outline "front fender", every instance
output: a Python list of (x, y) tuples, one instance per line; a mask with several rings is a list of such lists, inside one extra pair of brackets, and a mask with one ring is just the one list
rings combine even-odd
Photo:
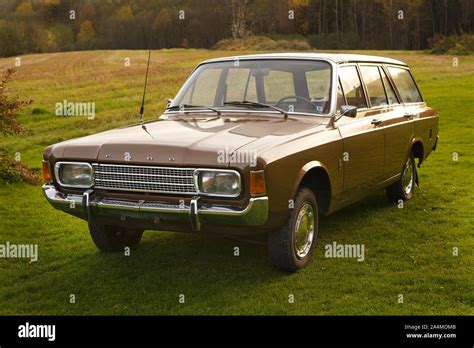
[(326, 167), (322, 162), (318, 161), (310, 161), (303, 166), (298, 173), (293, 187), (292, 190), (292, 197), (295, 197), (297, 191), (305, 175), (310, 171), (315, 168), (320, 168), (324, 170), (328, 176), (330, 184), (331, 184), (331, 177), (330, 177), (328, 169)]

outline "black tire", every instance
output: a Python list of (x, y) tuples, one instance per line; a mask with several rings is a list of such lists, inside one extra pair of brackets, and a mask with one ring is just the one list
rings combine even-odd
[[(414, 158), (412, 154), (410, 154), (402, 170), (401, 176), (399, 180), (394, 183), (386, 188), (387, 196), (390, 202), (398, 203), (400, 200), (405, 201), (409, 200), (412, 198), (416, 181), (416, 170)], [(406, 176), (410, 174), (410, 177)]]
[(89, 229), (92, 240), (99, 250), (106, 252), (123, 251), (125, 247), (135, 247), (140, 242), (143, 232), (143, 230), (128, 229), (121, 227), (100, 224), (93, 222), (89, 222)]
[[(310, 259), (315, 247), (317, 236), (319, 219), (318, 206), (314, 193), (308, 188), (303, 187), (297, 192), (294, 203), (294, 207), (291, 211), (289, 220), (277, 230), (271, 232), (268, 237), (268, 247), (270, 256), (273, 264), (279, 269), (290, 272), (294, 272), (306, 266)], [(313, 215), (313, 231), (310, 245), (303, 248), (306, 254), (301, 250), (299, 256), (295, 243), (297, 246), (296, 229), (297, 225), (302, 226), (301, 222), (304, 217), (304, 222), (311, 223), (310, 215)], [(301, 210), (308, 211), (308, 203), (312, 208), (312, 214), (307, 214), (301, 218)]]

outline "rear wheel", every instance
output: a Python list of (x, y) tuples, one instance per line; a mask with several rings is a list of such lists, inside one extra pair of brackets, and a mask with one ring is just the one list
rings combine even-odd
[(404, 166), (400, 179), (396, 182), (389, 186), (386, 190), (387, 196), (389, 200), (396, 203), (400, 200), (406, 201), (412, 198), (415, 185), (416, 177), (416, 170), (414, 158), (411, 153)]
[(315, 247), (317, 236), (319, 219), (317, 202), (313, 193), (309, 188), (303, 187), (298, 192), (295, 199), (295, 205), (291, 212), (288, 222), (277, 230), (269, 233), (268, 246), (270, 255), (272, 262), (276, 267), (286, 271), (293, 272), (306, 266), (310, 259)]
[(143, 230), (129, 229), (122, 227), (101, 224), (93, 222), (89, 222), (89, 229), (91, 237), (95, 245), (102, 251), (106, 252), (123, 251), (126, 246), (131, 248), (135, 246), (140, 242), (143, 232)]

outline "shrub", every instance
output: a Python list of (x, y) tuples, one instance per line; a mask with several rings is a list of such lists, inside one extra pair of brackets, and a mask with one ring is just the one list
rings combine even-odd
[(302, 50), (310, 50), (311, 48), (307, 41), (304, 39), (278, 39), (274, 40), (265, 36), (250, 36), (240, 39), (225, 39), (218, 42), (214, 47), (214, 49), (223, 50), (237, 50), (241, 51), (250, 50), (258, 51), (293, 50), (301, 51)]
[(355, 33), (345, 33), (343, 37), (339, 36), (335, 33), (326, 33), (320, 35), (316, 34), (308, 36), (309, 42), (312, 48), (319, 49), (334, 49), (338, 50), (347, 49), (356, 49), (363, 48), (359, 36)]
[(22, 134), (27, 130), (18, 122), (17, 118), (20, 110), (23, 106), (31, 104), (33, 100), (21, 100), (17, 98), (12, 98), (6, 95), (6, 85), (11, 81), (11, 77), (14, 72), (14, 69), (7, 69), (0, 81), (0, 132), (4, 135)]
[[(9, 98), (5, 92), (6, 86), (11, 80), (11, 77), (14, 72), (14, 69), (7, 69), (0, 81), (0, 133), (4, 136), (23, 133), (27, 130), (18, 122), (17, 117), (19, 112), (22, 107), (31, 103), (31, 100), (20, 100), (17, 98)], [(15, 160), (2, 149), (0, 147), (0, 183), (4, 183), (25, 182), (35, 184), (39, 182), (39, 178), (38, 171), (30, 169)]]
[(462, 34), (460, 35), (454, 35), (448, 36), (438, 35), (429, 40), (430, 52), (432, 54), (439, 54), (462, 55), (474, 54), (474, 34)]
[(39, 171), (30, 169), (18, 161), (15, 160), (4, 151), (0, 149), (0, 183), (9, 184), (19, 182), (24, 182), (32, 184), (37, 184), (40, 182), (40, 178)]

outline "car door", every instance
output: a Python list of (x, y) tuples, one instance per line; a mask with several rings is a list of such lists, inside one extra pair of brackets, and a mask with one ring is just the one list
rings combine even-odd
[(357, 64), (346, 64), (338, 67), (339, 79), (345, 104), (358, 107), (358, 113), (356, 118), (343, 117), (336, 123), (343, 141), (344, 150), (341, 163), (344, 173), (343, 193), (341, 197), (342, 204), (354, 201), (366, 195), (380, 180), (383, 175), (384, 169), (384, 135), (383, 130), (378, 122), (376, 112), (375, 114), (370, 110), (366, 96), (366, 92), (362, 83), (359, 70)]
[(401, 107), (392, 116), (390, 129), (387, 129), (387, 150), (386, 157), (390, 160), (387, 164), (387, 173), (394, 176), (400, 174), (407, 159), (412, 140), (415, 135), (415, 120), (417, 120), (422, 110), (420, 107), (424, 105), (422, 98), (412, 77), (407, 67), (395, 66), (386, 66), (387, 79), (389, 83), (393, 83), (394, 90), (398, 91), (398, 95)]
[(394, 176), (400, 174), (407, 157), (408, 146), (413, 135), (413, 123), (410, 118), (405, 115), (404, 107), (400, 104), (394, 89), (382, 65), (372, 64), (361, 64), (360, 69), (363, 81), (366, 88), (370, 106), (372, 111), (377, 113), (377, 119), (380, 121), (379, 128), (383, 129), (385, 142), (384, 161), (384, 176), (381, 181), (381, 185), (385, 181), (390, 179)]

